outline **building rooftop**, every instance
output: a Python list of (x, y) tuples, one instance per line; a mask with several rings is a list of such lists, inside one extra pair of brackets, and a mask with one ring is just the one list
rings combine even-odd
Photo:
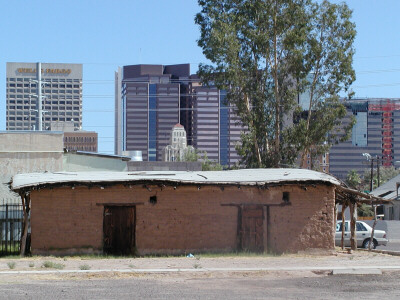
[(309, 170), (301, 169), (240, 169), (242, 170), (218, 171), (173, 171), (117, 172), (77, 172), (36, 173), (20, 174), (14, 176), (12, 182), (12, 189), (17, 190), (25, 188), (32, 188), (49, 185), (72, 184), (127, 183), (143, 182), (156, 183), (198, 184), (205, 185), (219, 184), (224, 185), (241, 185), (245, 186), (286, 183), (315, 183), (319, 182), (337, 185), (341, 184), (339, 180), (327, 174)]
[(91, 152), (78, 150), (65, 150), (64, 153), (69, 153), (78, 155), (82, 155), (99, 157), (115, 159), (126, 161), (130, 161), (131, 159), (131, 157), (122, 155), (108, 154), (95, 152)]
[(400, 175), (397, 175), (387, 182), (379, 187), (373, 190), (370, 194), (374, 196), (381, 197), (385, 199), (391, 200), (396, 199), (397, 195), (396, 188), (397, 190), (397, 183), (400, 183)]

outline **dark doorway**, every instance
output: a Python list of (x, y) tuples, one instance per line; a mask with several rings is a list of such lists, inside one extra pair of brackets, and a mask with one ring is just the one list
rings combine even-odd
[(264, 210), (262, 206), (256, 205), (250, 205), (241, 207), (241, 231), (240, 229), (241, 237), (241, 250), (253, 252), (260, 252), (264, 251), (264, 214)]
[(104, 253), (116, 255), (135, 255), (135, 206), (105, 206), (104, 209), (103, 229), (104, 237)]

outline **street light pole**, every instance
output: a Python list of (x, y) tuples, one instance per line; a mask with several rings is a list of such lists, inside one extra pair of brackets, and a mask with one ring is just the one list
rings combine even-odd
[(378, 184), (378, 188), (380, 185), (380, 163), (379, 156), (376, 156), (377, 162), (377, 174)]
[(373, 158), (371, 158), (371, 173), (370, 188), (370, 193), (373, 189)]

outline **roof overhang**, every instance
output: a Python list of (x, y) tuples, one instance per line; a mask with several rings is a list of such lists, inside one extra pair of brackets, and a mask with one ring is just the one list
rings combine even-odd
[(128, 184), (141, 184), (145, 183), (149, 184), (192, 185), (221, 185), (262, 186), (294, 184), (318, 184), (340, 185), (340, 181), (333, 177), (327, 174), (314, 171), (299, 169), (244, 169), (240, 170), (220, 171), (177, 171), (127, 172), (78, 172), (36, 173), (22, 174), (14, 175), (11, 186), (14, 191), (24, 190), (25, 191), (51, 186), (80, 185), (105, 185)]

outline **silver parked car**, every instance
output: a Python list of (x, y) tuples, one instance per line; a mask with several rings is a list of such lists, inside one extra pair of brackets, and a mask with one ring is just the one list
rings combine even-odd
[[(356, 227), (357, 247), (368, 248), (372, 232), (372, 228), (367, 223), (360, 221), (356, 221)], [(378, 245), (385, 245), (386, 247), (388, 241), (387, 236), (385, 231), (381, 230), (376, 230), (376, 228), (374, 232), (373, 245), (374, 250)], [(348, 247), (351, 246), (350, 239), (351, 234), (350, 231), (350, 221), (346, 221), (345, 223), (344, 242), (344, 246)], [(342, 221), (338, 221), (336, 226), (335, 243), (336, 247), (341, 245), (342, 229)]]

